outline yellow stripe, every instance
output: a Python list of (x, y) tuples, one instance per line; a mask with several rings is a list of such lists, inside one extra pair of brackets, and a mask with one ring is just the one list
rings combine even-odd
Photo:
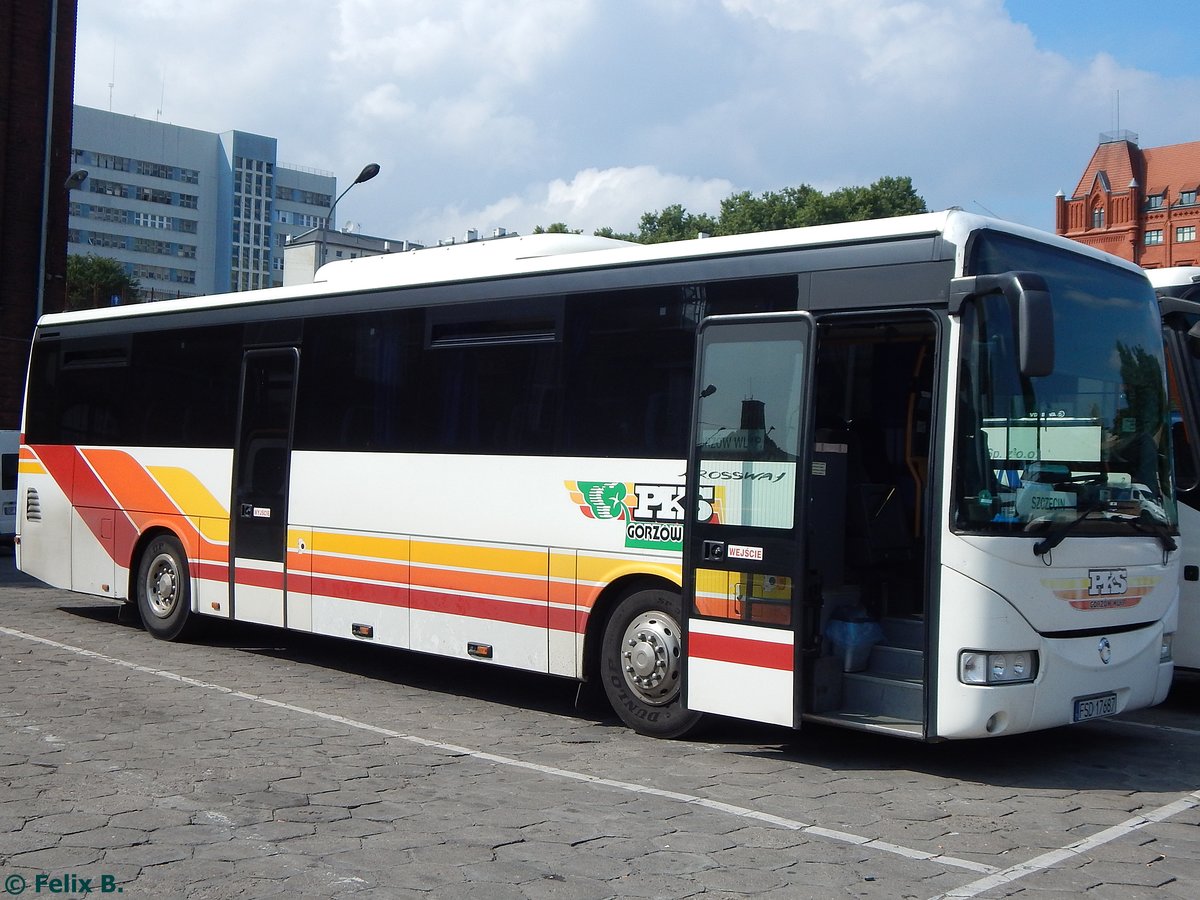
[(419, 565), (447, 566), (520, 575), (545, 577), (548, 569), (548, 552), (544, 549), (526, 549), (425, 542), (414, 540), (412, 546), (412, 564)]
[(28, 459), (21, 459), (18, 464), (18, 473), (27, 474), (44, 475), (48, 473), (40, 461)]
[(148, 466), (147, 470), (182, 512), (196, 519), (199, 531), (206, 540), (216, 543), (229, 543), (229, 525), (227, 509), (190, 470), (173, 466)]
[(228, 510), (190, 470), (172, 466), (148, 466), (147, 470), (184, 514), (203, 518), (228, 519)]
[(385, 560), (408, 562), (408, 538), (374, 536), (357, 534), (312, 532), (312, 551), (318, 552)]
[(578, 557), (578, 564), (577, 568), (579, 581), (585, 584), (607, 584), (625, 575), (655, 575), (680, 586), (682, 569), (679, 563), (653, 561), (643, 558), (622, 560), (605, 557), (590, 557), (581, 552)]

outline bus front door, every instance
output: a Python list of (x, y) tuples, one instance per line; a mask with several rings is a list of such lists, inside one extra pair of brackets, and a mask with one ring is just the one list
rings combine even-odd
[(802, 652), (812, 628), (805, 579), (803, 504), (807, 489), (814, 322), (806, 312), (712, 317), (701, 323), (698, 340), (698, 373), (686, 491), (698, 512), (685, 524), (683, 590), (685, 628), (683, 676), (684, 703), (689, 709), (796, 727), (801, 723)]
[(234, 455), (234, 480), (231, 505), (230, 572), (234, 619), (281, 626), (287, 625), (285, 613), (287, 516), (289, 466), (298, 352), (293, 348), (247, 351), (244, 357), (237, 443)]

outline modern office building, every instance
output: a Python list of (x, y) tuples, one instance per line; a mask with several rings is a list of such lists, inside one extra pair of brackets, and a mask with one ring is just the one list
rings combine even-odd
[(89, 176), (70, 193), (68, 248), (70, 255), (91, 253), (117, 259), (140, 284), (141, 301), (270, 287), (283, 284), (283, 247), (289, 238), (314, 229), (334, 226), (325, 220), (336, 195), (336, 179), (332, 173), (278, 163), (276, 138), (239, 131), (213, 133), (75, 105), (72, 141), (72, 170), (85, 170)]
[(1071, 197), (1059, 194), (1056, 200), (1056, 233), (1117, 255), (1147, 268), (1200, 265), (1200, 204), (1197, 200), (1200, 189), (1200, 141), (1145, 149), (1138, 147), (1138, 136), (1128, 130), (1103, 134)]

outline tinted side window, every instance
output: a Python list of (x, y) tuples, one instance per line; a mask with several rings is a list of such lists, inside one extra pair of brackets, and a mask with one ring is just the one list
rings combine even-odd
[(418, 311), (396, 310), (307, 320), (301, 355), (295, 426), (294, 446), (298, 449), (323, 450), (395, 451), (415, 449), (420, 425), (417, 414), (419, 386), (415, 378), (421, 362), (421, 315)]
[(695, 330), (701, 308), (698, 294), (689, 288), (673, 287), (578, 295), (567, 299), (566, 343), (571, 349), (566, 369), (567, 396), (564, 448), (569, 455), (682, 458), (686, 455)]
[(127, 414), (138, 440), (130, 443), (147, 446), (219, 448), (233, 446), (242, 350), (242, 326), (214, 326), (202, 328), (136, 334), (133, 340), (133, 353), (136, 387), (131, 396), (135, 398)]
[(30, 377), (27, 439), (32, 443), (187, 447), (228, 447), (232, 445), (242, 335), (239, 326), (215, 326), (93, 338), (41, 342), (35, 347)]
[(428, 310), (427, 338), (420, 376), (420, 449), (434, 452), (547, 455), (557, 451), (563, 395), (561, 374), (562, 344), (561, 336), (562, 300), (556, 297), (536, 298), (500, 306), (484, 303)]
[(653, 458), (683, 458), (687, 451), (696, 328), (701, 318), (708, 315), (797, 309), (797, 282), (794, 276), (582, 294), (568, 298), (566, 326), (568, 401), (565, 408), (564, 449), (568, 454), (584, 456), (647, 456)]
[(309, 320), (306, 324), (299, 383), (294, 444), (297, 449), (502, 454), (549, 454), (556, 449), (561, 397), (559, 300), (508, 305), (476, 304), (419, 310), (398, 310)]

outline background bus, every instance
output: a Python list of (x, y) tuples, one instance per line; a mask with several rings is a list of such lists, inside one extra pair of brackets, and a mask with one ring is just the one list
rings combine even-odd
[(1183, 567), (1178, 628), (1174, 653), (1177, 667), (1200, 670), (1200, 460), (1196, 457), (1200, 432), (1200, 267), (1170, 267), (1147, 270), (1147, 275), (1159, 296), (1164, 330), (1164, 340), (1171, 377), (1169, 381), (1173, 414), (1173, 439), (1179, 503), (1179, 526), (1182, 537)]
[(597, 682), (626, 723), (650, 735), (683, 735), (707, 712), (798, 727), (806, 719), (930, 740), (1019, 733), (1158, 703), (1168, 690), (1179, 587), (1161, 333), (1154, 295), (1139, 269), (1081, 245), (1021, 227), (954, 212), (644, 247), (572, 234), (520, 237), (329, 264), (313, 285), (46, 316), (34, 337), (21, 445), (18, 564), (55, 586), (136, 602), (149, 632), (173, 640), (199, 617), (254, 622)]
[(18, 466), (19, 432), (11, 430), (0, 430), (0, 546), (6, 546), (12, 543), (15, 536), (16, 522), (17, 470)]

